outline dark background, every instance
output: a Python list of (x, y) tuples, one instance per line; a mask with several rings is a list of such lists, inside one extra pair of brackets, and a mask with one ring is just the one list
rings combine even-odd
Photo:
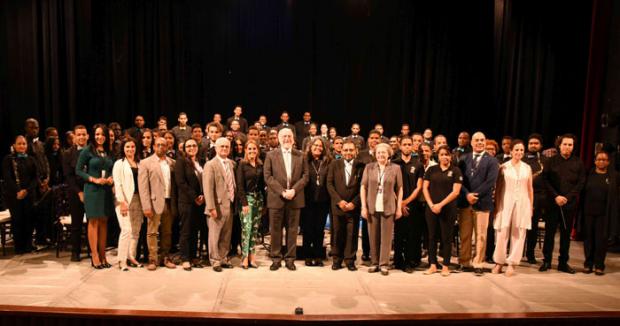
[[(207, 123), (216, 111), (230, 117), (234, 105), (241, 104), (250, 123), (264, 112), (273, 126), (284, 108), (295, 121), (308, 109), (314, 120), (336, 126), (341, 134), (348, 135), (351, 122), (360, 122), (364, 136), (376, 121), (384, 124), (388, 136), (399, 131), (401, 122), (409, 122), (415, 132), (428, 127), (449, 137), (449, 143), (455, 145), (459, 130), (482, 130), (497, 140), (504, 134), (523, 137), (534, 131), (544, 133), (546, 147), (551, 146), (553, 136), (566, 132), (590, 135), (599, 123), (583, 118), (603, 105), (598, 102), (588, 106), (588, 95), (599, 99), (602, 86), (593, 87), (591, 67), (597, 53), (606, 66), (611, 1), (571, 1), (497, 0), (465, 1), (345, 0), (259, 0), (247, 1), (151, 0), (123, 1), (111, 0), (0, 0), (0, 109), (1, 125), (0, 152), (5, 153), (11, 138), (23, 129), (23, 120), (32, 116), (40, 120), (42, 129), (52, 124), (64, 131), (76, 124), (117, 121), (129, 128), (135, 114), (145, 115), (147, 126), (154, 126), (158, 115), (168, 116), (170, 129), (175, 125), (177, 112), (186, 111), (191, 122)], [(602, 39), (601, 49), (593, 52), (592, 39)], [(598, 20), (593, 13), (603, 14), (608, 20)], [(602, 32), (592, 34), (598, 23)]]

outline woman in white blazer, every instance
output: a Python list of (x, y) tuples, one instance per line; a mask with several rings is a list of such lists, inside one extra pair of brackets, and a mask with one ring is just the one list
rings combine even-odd
[(142, 209), (138, 192), (138, 164), (136, 161), (136, 144), (135, 140), (131, 138), (126, 138), (121, 145), (122, 151), (120, 156), (121, 158), (115, 162), (112, 173), (114, 182), (116, 205), (115, 204), (116, 213), (121, 230), (118, 243), (118, 254), (119, 268), (123, 271), (128, 271), (128, 265), (134, 267), (143, 267), (136, 261), (136, 249), (143, 217)]
[[(502, 272), (502, 266), (507, 263), (506, 276), (514, 275), (514, 266), (518, 265), (522, 257), (527, 230), (531, 228), (531, 217), (533, 213), (533, 194), (532, 173), (529, 165), (521, 161), (525, 151), (525, 147), (523, 141), (516, 139), (511, 142), (511, 160), (501, 165), (496, 192), (496, 214), (494, 224), (496, 232), (496, 245), (493, 257), (496, 264), (492, 271), (495, 275)], [(510, 236), (510, 254), (507, 258), (507, 248)]]

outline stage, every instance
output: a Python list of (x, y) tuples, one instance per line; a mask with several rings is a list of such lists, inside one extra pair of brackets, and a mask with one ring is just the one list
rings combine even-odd
[[(392, 269), (389, 276), (367, 273), (367, 267), (358, 262), (359, 270), (353, 273), (345, 269), (333, 272), (329, 261), (324, 267), (305, 267), (302, 260), (295, 262), (299, 270), (292, 272), (284, 268), (274, 272), (270, 271), (266, 251), (261, 248), (258, 253), (260, 268), (246, 270), (236, 267), (218, 274), (209, 268), (186, 271), (180, 268), (172, 270), (163, 268), (150, 272), (143, 268), (122, 272), (115, 268), (100, 270), (91, 269), (88, 259), (76, 264), (69, 262), (69, 252), (61, 252), (61, 258), (56, 259), (52, 250), (19, 256), (5, 256), (0, 262), (0, 311), (4, 314), (31, 316), (38, 314), (52, 315), (125, 316), (149, 318), (232, 319), (238, 322), (248, 319), (273, 321), (366, 321), (420, 319), (429, 321), (496, 318), (505, 319), (564, 317), (615, 318), (620, 316), (620, 255), (612, 253), (608, 255), (606, 276), (587, 275), (580, 272), (583, 261), (582, 242), (571, 243), (571, 265), (579, 271), (574, 276), (553, 270), (545, 273), (538, 272), (538, 267), (523, 262), (513, 277), (488, 273), (478, 278), (472, 273), (454, 273), (445, 278), (438, 274), (427, 276), (420, 269), (411, 274)], [(108, 251), (109, 262), (116, 261), (115, 250)], [(296, 307), (303, 307), (303, 316), (294, 316)]]

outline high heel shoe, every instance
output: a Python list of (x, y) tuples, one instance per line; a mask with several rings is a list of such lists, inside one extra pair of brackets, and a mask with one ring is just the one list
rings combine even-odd
[(110, 264), (106, 261), (105, 263), (104, 261), (101, 265), (104, 267), (102, 268), (110, 268), (113, 266)]
[(95, 265), (93, 261), (92, 256), (91, 257), (91, 267), (93, 267), (95, 269), (102, 269), (104, 268), (102, 264), (101, 263), (97, 265)]
[(127, 263), (126, 261), (127, 266), (134, 268), (142, 268), (143, 266), (142, 264), (136, 261), (137, 262), (132, 262), (131, 260), (127, 259)]
[(125, 271), (129, 271), (129, 270), (128, 266), (123, 266), (119, 261), (118, 266), (118, 268), (122, 271), (127, 272)]

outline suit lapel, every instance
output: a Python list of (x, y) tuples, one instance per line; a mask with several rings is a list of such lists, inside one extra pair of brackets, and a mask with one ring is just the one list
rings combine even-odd
[(156, 155), (152, 155), (153, 166), (153, 170), (155, 175), (159, 180), (160, 184), (164, 184), (164, 180), (160, 165), (159, 164), (159, 159)]

